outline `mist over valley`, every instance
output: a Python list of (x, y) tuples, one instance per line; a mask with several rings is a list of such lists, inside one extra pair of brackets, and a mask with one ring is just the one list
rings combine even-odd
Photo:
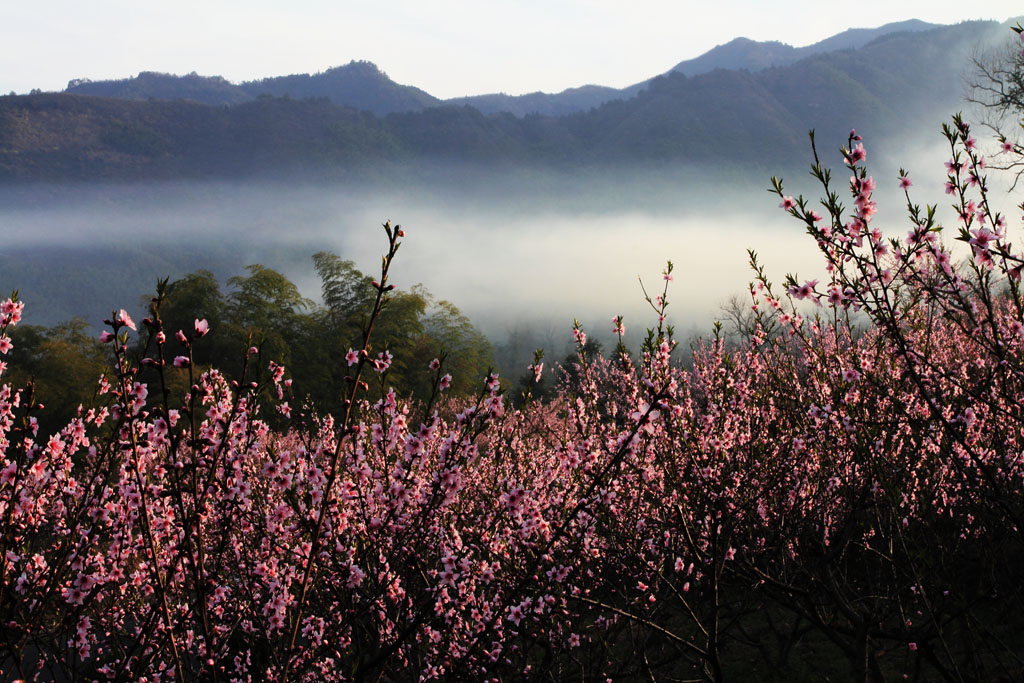
[[(9, 236), (0, 257), (0, 289), (21, 288), (29, 323), (51, 325), (78, 315), (94, 326), (120, 306), (141, 314), (158, 277), (178, 278), (205, 268), (223, 282), (255, 263), (275, 269), (297, 285), (305, 297), (319, 301), (321, 284), (312, 266), (312, 254), (330, 250), (371, 276), (376, 271), (384, 244), (381, 222), (401, 223), (407, 234), (390, 279), (401, 290), (421, 283), (435, 299), (451, 301), (499, 347), (511, 338), (561, 354), (570, 343), (574, 317), (607, 344), (612, 339), (610, 317), (624, 314), (628, 341), (635, 346), (656, 317), (644, 300), (638, 277), (652, 293), (662, 288), (661, 272), (669, 259), (676, 266), (669, 292), (669, 322), (685, 335), (707, 335), (731, 298), (748, 299), (747, 284), (752, 278), (746, 249), (754, 249), (777, 282), (789, 271), (810, 278), (823, 276), (818, 249), (799, 224), (778, 208), (778, 198), (768, 193), (768, 176), (715, 172), (712, 168), (640, 169), (606, 173), (498, 172), (475, 167), (437, 167), (416, 172), (419, 182), (380, 183), (237, 181), (194, 181), (34, 185), (0, 188), (0, 215)], [(943, 148), (931, 133), (912, 154), (916, 193), (929, 201), (941, 201)], [(879, 146), (879, 225), (889, 225), (892, 236), (902, 237), (903, 200), (895, 188), (896, 167)], [(785, 178), (786, 186), (813, 199), (819, 190), (805, 171)], [(939, 215), (952, 219), (950, 207), (940, 207)], [(829, 155), (838, 169), (841, 157), (834, 151)]]

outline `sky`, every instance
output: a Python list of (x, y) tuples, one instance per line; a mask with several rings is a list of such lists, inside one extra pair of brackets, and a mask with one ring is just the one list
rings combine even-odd
[(416, 86), (440, 98), (487, 93), (555, 92), (589, 83), (625, 88), (739, 36), (760, 40), (777, 40), (797, 46), (810, 44), (851, 27), (871, 27), (911, 18), (946, 24), (972, 19), (1004, 20), (1021, 12), (1020, 0), (987, 0), (971, 3), (955, 0), (862, 0), (854, 4), (817, 0), (721, 0), (711, 1), (619, 0), (271, 0), (33, 0), (0, 0), (0, 93), (61, 90), (74, 78), (104, 79), (130, 77), (142, 71), (223, 76), (232, 82), (293, 73), (312, 73), (355, 60), (372, 60), (396, 82)]

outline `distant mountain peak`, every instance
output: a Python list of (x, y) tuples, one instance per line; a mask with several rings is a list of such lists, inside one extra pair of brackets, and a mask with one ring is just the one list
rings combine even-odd
[(779, 41), (756, 41), (742, 36), (713, 48), (698, 57), (680, 62), (670, 70), (691, 76), (712, 71), (717, 68), (756, 71), (775, 66), (784, 66), (814, 54), (847, 49), (857, 49), (883, 36), (899, 32), (930, 30), (939, 26), (916, 19), (894, 22), (875, 28), (851, 28), (807, 46), (795, 47)]
[(356, 73), (374, 76), (379, 76), (384, 78), (388, 78), (387, 74), (377, 65), (374, 62), (366, 60), (352, 60), (346, 64), (330, 67), (319, 73), (337, 73), (341, 72)]
[(414, 111), (440, 104), (440, 100), (418, 88), (399, 84), (390, 79), (374, 62), (362, 60), (352, 60), (348, 64), (332, 67), (315, 74), (298, 74), (260, 79), (239, 84), (241, 88), (253, 96), (265, 94), (276, 96), (287, 96), (298, 99), (324, 97), (336, 104), (369, 111), (381, 115), (398, 112)]

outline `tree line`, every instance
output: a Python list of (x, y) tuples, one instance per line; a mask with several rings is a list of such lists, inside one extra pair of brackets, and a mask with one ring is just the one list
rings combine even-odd
[[(308, 407), (313, 414), (335, 413), (340, 409), (348, 365), (345, 359), (348, 349), (357, 347), (376, 292), (372, 278), (335, 253), (323, 251), (313, 255), (314, 268), (321, 281), (322, 303), (304, 297), (293, 282), (276, 270), (257, 264), (247, 266), (245, 274), (229, 278), (223, 287), (212, 271), (199, 270), (162, 285), (161, 316), (171, 347), (176, 330), (192, 330), (195, 320), (207, 320), (211, 333), (194, 350), (193, 364), (201, 368), (216, 367), (229, 374), (240, 372), (246, 348), (256, 347), (264, 364), (271, 360), (286, 367), (295, 408)], [(378, 392), (392, 387), (400, 397), (423, 401), (430, 396), (432, 373), (428, 367), (433, 358), (442, 359), (453, 379), (450, 392), (456, 396), (472, 393), (493, 363), (492, 344), (453, 303), (435, 299), (426, 288), (418, 284), (406, 291), (390, 291), (386, 306), (375, 323), (374, 352), (388, 351), (394, 358), (388, 369), (375, 378)], [(25, 324), (11, 330), (13, 344), (8, 375), (14, 383), (33, 382), (35, 397), (47, 407), (40, 417), (45, 427), (64, 424), (77, 413), (79, 405), (90, 406), (97, 388), (96, 377), (112, 372), (110, 352), (92, 331), (87, 321), (76, 319), (49, 327)], [(138, 356), (143, 352), (141, 340), (131, 350)], [(187, 382), (181, 377), (177, 390), (187, 391)]]

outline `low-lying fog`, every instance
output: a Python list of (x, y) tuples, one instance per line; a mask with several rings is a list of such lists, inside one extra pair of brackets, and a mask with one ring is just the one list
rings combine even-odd
[[(212, 269), (222, 282), (253, 262), (279, 269), (309, 297), (319, 298), (319, 284), (309, 257), (318, 250), (332, 250), (368, 274), (378, 269), (385, 240), (379, 224), (387, 218), (403, 226), (408, 234), (394, 265), (392, 282), (402, 288), (421, 282), (436, 298), (450, 300), (497, 344), (515, 330), (529, 329), (536, 336), (567, 340), (574, 316), (606, 339), (612, 315), (624, 314), (628, 331), (638, 333), (655, 318), (643, 302), (638, 275), (652, 294), (662, 288), (661, 270), (669, 258), (676, 264), (670, 291), (670, 319), (683, 334), (706, 333), (731, 295), (744, 295), (750, 278), (746, 249), (755, 249), (775, 283), (790, 271), (810, 279), (823, 273), (813, 240), (777, 207), (778, 199), (766, 191), (768, 178), (711, 180), (693, 171), (596, 178), (545, 175), (481, 176), (466, 172), (393, 187), (260, 181), (243, 183), (210, 182), (0, 189), (0, 221), (5, 239), (0, 252), (0, 292), (20, 288), (29, 322), (49, 324), (78, 315), (95, 325), (115, 307), (141, 311), (141, 298), (161, 276), (177, 277), (200, 268)], [(907, 229), (893, 168), (877, 174), (880, 211), (876, 222), (900, 237)], [(929, 154), (930, 174), (913, 175), (916, 198), (946, 206), (941, 151)], [(787, 192), (818, 196), (812, 178), (787, 177)], [(847, 173), (840, 168), (835, 189), (844, 193)], [(954, 226), (948, 206), (943, 219)]]

